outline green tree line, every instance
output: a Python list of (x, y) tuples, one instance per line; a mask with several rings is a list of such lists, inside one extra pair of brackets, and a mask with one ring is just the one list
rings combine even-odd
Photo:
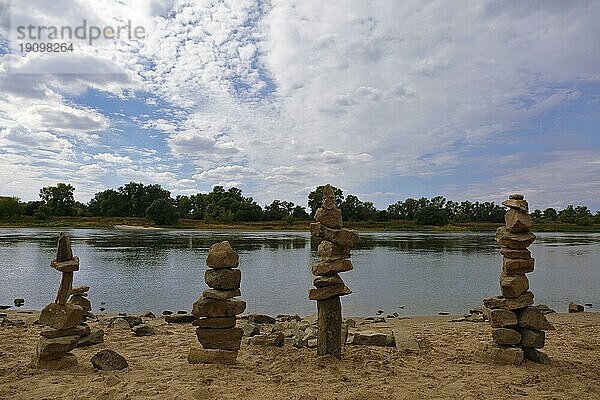
[[(289, 201), (277, 199), (262, 207), (251, 197), (245, 197), (240, 189), (233, 187), (227, 190), (221, 186), (215, 186), (211, 192), (172, 197), (170, 192), (157, 184), (145, 185), (141, 183), (131, 182), (115, 189), (109, 189), (99, 192), (86, 204), (74, 200), (75, 187), (66, 183), (59, 183), (55, 186), (42, 187), (39, 192), (40, 201), (21, 202), (17, 197), (0, 197), (0, 219), (8, 219), (23, 216), (29, 216), (39, 219), (64, 216), (97, 217), (144, 217), (160, 225), (173, 225), (181, 218), (223, 223), (267, 221), (295, 221), (310, 220), (322, 202), (323, 186), (319, 186), (308, 194), (308, 209)], [(429, 198), (409, 198), (392, 203), (385, 209), (377, 209), (372, 202), (363, 201), (353, 194), (344, 195), (342, 189), (334, 188), (337, 205), (342, 211), (344, 221), (363, 222), (386, 221), (411, 221), (423, 225), (444, 225), (449, 223), (486, 222), (500, 223), (504, 221), (505, 208), (493, 202), (452, 201), (440, 196)], [(600, 222), (600, 210), (595, 215), (585, 206), (568, 206), (562, 210), (547, 208), (543, 210), (534, 210), (531, 215), (535, 222), (560, 222), (586, 226)]]

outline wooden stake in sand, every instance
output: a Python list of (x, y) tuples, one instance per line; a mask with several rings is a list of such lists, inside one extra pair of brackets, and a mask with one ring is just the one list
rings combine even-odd
[(315, 216), (316, 223), (311, 223), (311, 235), (322, 240), (318, 248), (319, 262), (312, 266), (312, 274), (318, 277), (314, 280), (315, 289), (309, 289), (309, 299), (317, 301), (318, 319), (317, 356), (329, 354), (339, 359), (341, 358), (342, 337), (341, 332), (342, 317), (340, 296), (351, 294), (352, 292), (344, 283), (338, 273), (354, 269), (350, 260), (350, 250), (359, 240), (359, 236), (355, 231), (342, 228), (342, 214), (335, 204), (335, 194), (333, 188), (329, 184), (324, 187), (322, 206), (316, 211)]
[(317, 301), (318, 317), (318, 327), (319, 329), (317, 339), (317, 355), (323, 355), (330, 354), (339, 359), (341, 358), (341, 326), (342, 322), (341, 303), (339, 296), (334, 296), (328, 299)]

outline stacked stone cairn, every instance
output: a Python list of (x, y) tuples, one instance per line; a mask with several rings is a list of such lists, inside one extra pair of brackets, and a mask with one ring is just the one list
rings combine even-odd
[(86, 285), (82, 285), (71, 289), (70, 293), (70, 297), (67, 303), (78, 305), (83, 308), (85, 312), (90, 312), (92, 309), (91, 303), (88, 299), (88, 292), (90, 287)]
[(42, 310), (39, 321), (44, 327), (40, 333), (41, 337), (31, 361), (31, 366), (34, 368), (55, 370), (68, 368), (77, 364), (77, 358), (70, 351), (76, 347), (81, 337), (90, 334), (89, 326), (82, 323), (84, 319), (84, 309), (80, 306), (66, 301), (72, 292), (73, 272), (79, 270), (79, 258), (73, 256), (70, 240), (63, 232), (59, 237), (56, 257), (51, 263), (51, 267), (62, 273), (62, 278), (55, 302), (49, 304)]
[(342, 211), (336, 207), (334, 190), (329, 184), (324, 187), (322, 205), (315, 213), (315, 222), (310, 225), (311, 235), (316, 238), (322, 239), (318, 247), (319, 261), (311, 267), (313, 275), (317, 276), (313, 281), (315, 288), (309, 290), (309, 300), (317, 300), (318, 318), (317, 354), (318, 356), (330, 354), (339, 359), (341, 358), (342, 335), (342, 317), (340, 297), (353, 293), (344, 283), (339, 273), (354, 269), (350, 257), (350, 248), (357, 244), (359, 237), (355, 231), (342, 228)]
[(502, 245), (500, 252), (503, 256), (502, 271), (500, 277), (500, 284), (502, 295), (484, 299), (484, 305), (490, 309), (490, 321), (493, 328), (492, 336), (495, 346), (488, 346), (485, 352), (488, 360), (500, 364), (520, 364), (525, 357), (535, 363), (547, 364), (549, 360), (546, 354), (538, 350), (544, 347), (545, 341), (545, 330), (554, 330), (553, 326), (540, 311), (533, 304), (534, 295), (529, 290), (529, 282), (526, 274), (534, 270), (534, 259), (527, 247), (533, 243), (536, 237), (530, 230), (532, 224), (532, 220), (528, 212), (528, 204), (523, 195), (514, 194), (501, 203), (509, 208), (505, 215), (506, 225), (498, 228), (496, 234), (496, 241)]
[(206, 263), (209, 268), (205, 272), (205, 282), (211, 288), (204, 291), (201, 296), (193, 305), (192, 313), (197, 319), (192, 322), (196, 328), (196, 336), (203, 348), (192, 347), (188, 355), (188, 363), (215, 363), (230, 364), (235, 363), (243, 334), (243, 330), (236, 326), (236, 315), (241, 314), (246, 308), (246, 302), (235, 297), (240, 296), (241, 271), (238, 269), (239, 257), (227, 240), (213, 245), (209, 249)]

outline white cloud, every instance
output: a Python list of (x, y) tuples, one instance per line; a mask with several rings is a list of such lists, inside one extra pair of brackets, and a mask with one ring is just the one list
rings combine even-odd
[(105, 168), (97, 164), (84, 164), (79, 167), (78, 172), (80, 174), (84, 176), (88, 179), (100, 176), (108, 172)]
[(161, 166), (143, 167), (142, 168), (130, 167), (119, 168), (115, 170), (116, 174), (124, 184), (131, 181), (140, 182), (147, 184), (159, 184), (167, 189), (175, 189), (179, 190), (186, 189), (195, 189), (195, 181), (191, 179), (180, 179), (177, 174), (168, 170), (162, 170)]
[(49, 151), (53, 151), (61, 153), (68, 152), (72, 149), (72, 144), (66, 140), (58, 137), (50, 132), (42, 131), (30, 131), (19, 126), (15, 127), (7, 128), (0, 132), (0, 143), (4, 146), (17, 146), (25, 148), (29, 150), (36, 149), (41, 149)]
[[(307, 189), (327, 181), (359, 194), (375, 180), (388, 181), (405, 177), (427, 178), (459, 175), (468, 166), (463, 155), (475, 152), (509, 130), (529, 126), (537, 119), (588, 96), (579, 85), (600, 80), (600, 53), (595, 51), (600, 3), (591, 1), (571, 2), (496, 2), (490, 3), (422, 1), (336, 2), (274, 0), (267, 5), (257, 1), (189, 2), (104, 1), (101, 7), (75, 2), (64, 20), (76, 23), (84, 15), (103, 24), (131, 18), (148, 29), (147, 39), (137, 42), (106, 45), (84, 51), (67, 60), (46, 59), (47, 68), (75, 68), (89, 64), (94, 72), (110, 70), (110, 74), (60, 76), (56, 75), (0, 76), (0, 127), (19, 127), (28, 132), (44, 132), (66, 142), (74, 152), (80, 144), (105, 146), (104, 154), (126, 154), (106, 143), (104, 131), (122, 129), (127, 136), (129, 127), (116, 127), (116, 120), (89, 106), (66, 100), (91, 88), (127, 100), (131, 90), (145, 90), (152, 95), (145, 102), (152, 107), (162, 105), (153, 115), (119, 115), (132, 120), (134, 127), (160, 131), (167, 148), (144, 158), (148, 168), (121, 168), (118, 177), (159, 181), (185, 191), (193, 187), (192, 178), (229, 184), (246, 184), (263, 203), (286, 192), (297, 203), (305, 198)], [(34, 54), (18, 60), (4, 54), (0, 63), (0, 71), (6, 71), (9, 62), (26, 72), (41, 62)], [(39, 19), (61, 15), (59, 6), (38, 1)], [(471, 192), (492, 195), (501, 189), (474, 185)], [(539, 183), (540, 193), (553, 197), (552, 184)], [(483, 155), (493, 162), (506, 156), (493, 153)], [(531, 157), (528, 166), (537, 177), (536, 162)], [(402, 192), (396, 188), (379, 187), (380, 192)], [(588, 168), (598, 158), (586, 158)], [(554, 167), (568, 168), (567, 161)]]
[(122, 156), (117, 154), (109, 153), (98, 153), (93, 156), (94, 159), (107, 163), (112, 164), (131, 164), (132, 162), (131, 158), (127, 156)]
[(261, 175), (256, 171), (247, 167), (236, 165), (229, 166), (220, 166), (213, 169), (207, 170), (193, 175), (194, 179), (212, 181), (242, 181), (247, 178), (251, 178)]
[[(457, 187), (446, 187), (445, 194), (452, 198), (459, 199), (469, 198), (473, 200), (502, 202), (510, 193), (523, 193), (530, 204), (530, 209), (553, 207), (561, 209), (570, 204), (582, 204), (587, 205), (594, 209), (600, 209), (600, 163), (595, 162), (598, 156), (596, 152), (584, 151), (561, 151), (547, 154), (545, 159), (533, 166), (512, 168), (510, 159), (505, 163), (497, 165), (482, 165), (483, 168), (489, 168), (490, 178), (481, 183), (474, 183)], [(517, 158), (525, 158), (528, 154), (518, 154)]]

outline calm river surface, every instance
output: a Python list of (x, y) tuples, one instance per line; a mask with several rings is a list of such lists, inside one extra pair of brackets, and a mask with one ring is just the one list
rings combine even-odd
[[(188, 310), (206, 286), (203, 279), (207, 249), (214, 242), (228, 240), (239, 253), (242, 273), (242, 296), (248, 303), (247, 312), (308, 314), (316, 311), (316, 304), (307, 299), (307, 290), (313, 285), (309, 266), (316, 257), (317, 242), (311, 240), (308, 233), (298, 232), (188, 231), (149, 231), (94, 229), (63, 229), (71, 238), (75, 255), (81, 259), (80, 271), (75, 273), (74, 285), (86, 284), (91, 287), (89, 294), (95, 313), (103, 301), (108, 312), (131, 312), (174, 310)], [(459, 314), (481, 305), (483, 297), (499, 293), (498, 279), (502, 260), (493, 233), (428, 233), (399, 232), (395, 233), (363, 233), (361, 243), (351, 252), (355, 269), (341, 275), (354, 294), (342, 298), (344, 315), (373, 315), (380, 307), (387, 313), (398, 312), (402, 315), (425, 315), (445, 311)], [(528, 276), (537, 303), (544, 303), (560, 311), (566, 311), (567, 302), (592, 303), (600, 309), (600, 234), (560, 233), (539, 233), (537, 241), (529, 248), (536, 259), (536, 270)], [(59, 229), (37, 228), (0, 228), (0, 304), (12, 304), (14, 298), (24, 298), (26, 309), (39, 309), (53, 300), (60, 280), (60, 274), (48, 266), (54, 255)]]

